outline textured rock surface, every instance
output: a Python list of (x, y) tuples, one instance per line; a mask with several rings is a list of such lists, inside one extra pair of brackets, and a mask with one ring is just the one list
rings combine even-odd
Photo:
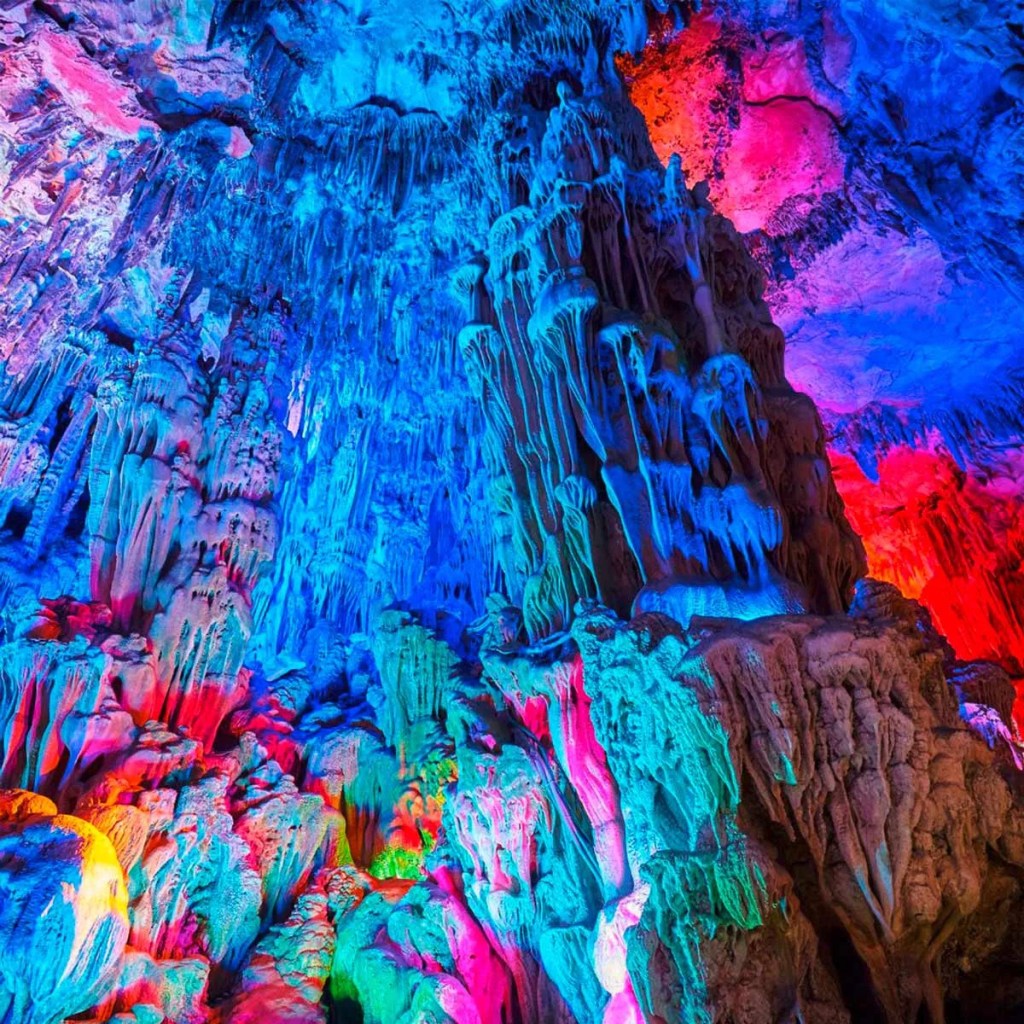
[[(971, 136), (978, 183), (991, 193), (974, 248), (941, 150), (901, 146), (932, 124), (908, 77), (929, 40), (966, 63), (1011, 61), (987, 14), (972, 21), (942, 7), (879, 51), (859, 5), (720, 5), (696, 18), (690, 4), (625, 0), (247, 3), (8, 3), (0, 27), (0, 787), (0, 1021), (220, 1024), (272, 1021), (390, 1024), (617, 1024), (1005, 1020), (1020, 1014), (1024, 824), (1013, 684), (998, 663), (1020, 670), (1008, 610), (1020, 595), (1014, 424), (1001, 390), (961, 404), (972, 382), (1011, 364), (1016, 350), (966, 316), (970, 303), (1005, 313), (1016, 265), (941, 298), (991, 348), (941, 395), (929, 382), (949, 368), (911, 317), (963, 245), (992, 259), (1014, 240), (1013, 201), (993, 156), (1019, 85), (1012, 67), (950, 110), (983, 102), (988, 127)], [(934, 609), (957, 653), (896, 588), (865, 579), (865, 554), (833, 482), (826, 432), (873, 568)], [(697, 84), (685, 107), (650, 114), (642, 84), (667, 73)], [(858, 328), (836, 267), (878, 258)], [(832, 346), (816, 404), (796, 390)], [(880, 343), (870, 318), (890, 319), (900, 344)], [(867, 152), (884, 188), (847, 156)], [(833, 387), (854, 366), (856, 401)]]
[(0, 790), (0, 1011), (5, 1021), (27, 1024), (51, 1024), (86, 1009), (102, 996), (113, 980), (129, 931), (125, 881), (113, 847), (105, 835), (80, 818), (56, 813), (54, 805), (42, 797), (21, 790)]
[(871, 572), (922, 598), (963, 657), (997, 657), (1019, 679), (1023, 649), (1016, 588), (1022, 571), (1019, 548), (1022, 360), (1016, 338), (1024, 279), (1020, 214), (1024, 45), (1013, 4), (937, 3), (922, 7), (891, 0), (811, 4), (709, 3), (682, 33), (666, 21), (640, 60), (620, 62), (662, 160), (677, 151), (690, 177), (709, 179), (711, 200), (743, 230), (769, 280), (765, 298), (787, 336), (787, 375), (816, 400), (831, 434), (832, 456), (844, 465), (837, 479), (854, 526), (866, 541)]

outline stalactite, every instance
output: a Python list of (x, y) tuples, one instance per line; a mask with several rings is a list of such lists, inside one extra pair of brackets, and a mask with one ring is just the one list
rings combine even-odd
[[(970, 473), (978, 437), (997, 447), (1015, 430), (1013, 411), (986, 397), (938, 415), (932, 402), (894, 406), (886, 382), (848, 371), (843, 344), (824, 378), (841, 393), (870, 385), (891, 404), (842, 414), (792, 389), (785, 373), (807, 384), (805, 339), (822, 325), (808, 309), (843, 291), (836, 268), (878, 259), (860, 311), (885, 322), (897, 289), (995, 295), (966, 276), (889, 275), (915, 245), (932, 268), (948, 264), (907, 208), (966, 237), (940, 190), (977, 175), (994, 209), (1010, 186), (971, 162), (985, 147), (959, 99), (949, 104), (966, 137), (953, 162), (918, 173), (949, 145), (917, 108), (846, 72), (841, 41), (862, 12), (619, 0), (170, 4), (57, 1), (10, 7), (0, 28), (0, 357), (0, 788), (0, 1018), (6, 1024), (208, 1022), (535, 1024), (938, 1022), (976, 1005), (986, 1022), (1014, 1014), (1023, 853), (1014, 683), (997, 664), (961, 663), (919, 606), (872, 580), (834, 484), (826, 440), (876, 477), (850, 483), (852, 460), (837, 463), (873, 560), (909, 590), (927, 589), (906, 537), (959, 578), (997, 548), (984, 653), (998, 655), (1013, 591), (1012, 450), (992, 478)], [(992, 53), (1009, 66), (981, 120), (997, 137), (1019, 90), (1008, 48), (944, 8), (861, 38), (850, 61), (953, 17), (962, 53)], [(908, 531), (905, 508), (866, 510), (907, 444), (933, 443), (942, 501)], [(905, 183), (884, 195), (850, 156), (866, 129), (844, 106), (859, 87), (858, 105), (908, 144), (870, 166)], [(690, 82), (684, 118), (651, 116), (640, 53)], [(726, 160), (751, 123), (772, 128), (772, 175), (796, 168), (806, 194), (781, 199), (756, 145)], [(1003, 517), (982, 529), (986, 499), (999, 490)], [(923, 381), (932, 349), (923, 345), (906, 364)]]

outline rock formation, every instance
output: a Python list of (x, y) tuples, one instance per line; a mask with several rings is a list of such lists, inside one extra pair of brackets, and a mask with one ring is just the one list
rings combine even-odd
[[(0, 1022), (487, 1024), (620, 1024), (1011, 1020), (1024, 1008), (1017, 934), (1024, 921), (1024, 753), (1014, 720), (1015, 633), (1007, 629), (1021, 553), (1011, 444), (1000, 472), (981, 479), (974, 443), (995, 446), (1016, 427), (935, 434), (931, 406), (872, 437), (891, 409), (842, 414), (791, 387), (781, 322), (806, 344), (779, 267), (826, 258), (830, 227), (816, 218), (844, 180), (834, 120), (872, 130), (821, 77), (836, 72), (845, 32), (832, 3), (782, 40), (738, 6), (616, 0), (397, 2), (65, 4), (6, 4), (0, 38), (0, 283), (0, 994)], [(781, 96), (801, 117), (762, 116), (796, 141), (828, 137), (832, 162), (808, 175), (804, 197), (755, 224), (741, 172), (764, 172), (748, 148), (727, 156), (729, 103), (765, 110)], [(722, 88), (718, 101), (696, 89), (685, 114), (709, 136), (664, 154), (665, 127), (644, 103), (653, 57), (683, 51), (677, 78)], [(989, 573), (986, 603), (938, 599), (932, 562), (952, 581)], [(919, 480), (924, 435), (936, 460), (915, 504), (895, 505)], [(969, 612), (986, 617), (984, 644), (970, 646)], [(914, 444), (914, 472), (897, 472), (902, 445)], [(753, 198), (778, 197), (762, 173)]]
[(106, 835), (79, 818), (59, 813), (51, 801), (22, 790), (4, 790), (0, 792), (0, 895), (3, 909), (0, 920), (0, 1003), (5, 1021), (56, 1022), (89, 1008), (112, 984), (129, 932), (125, 881), (114, 848)]
[[(1015, 337), (1024, 272), (1018, 173), (1024, 142), (1019, 116), (1024, 48), (1017, 16), (1004, 5), (938, 3), (919, 10), (885, 0), (854, 4), (751, 5), (729, 0), (703, 6), (683, 33), (662, 20), (638, 60), (623, 54), (619, 63), (663, 161), (679, 152), (690, 175), (709, 180), (711, 200), (743, 231), (767, 278), (766, 300), (787, 337), (787, 375), (817, 401), (830, 436), (830, 454), (852, 525), (865, 540), (871, 573), (922, 599), (961, 655), (997, 660), (1019, 680), (1023, 650), (1017, 593), (1020, 576), (1020, 490), (1022, 361)], [(921, 65), (943, 70), (919, 75)]]

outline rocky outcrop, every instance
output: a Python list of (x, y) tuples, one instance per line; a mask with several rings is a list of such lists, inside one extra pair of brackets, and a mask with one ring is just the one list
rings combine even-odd
[[(947, 650), (927, 631), (920, 608), (902, 600), (891, 588), (880, 595), (865, 589), (848, 619), (769, 619), (743, 626), (707, 623), (690, 649), (669, 633), (648, 655), (670, 665), (678, 697), (653, 703), (658, 708), (693, 700), (719, 727), (735, 775), (730, 779), (739, 827), (760, 855), (773, 860), (764, 877), (786, 882), (768, 898), (783, 901), (815, 926), (819, 948), (835, 956), (833, 981), (854, 1019), (945, 1020), (941, 977), (955, 936), (977, 930), (966, 922), (990, 912), (994, 893), (1005, 902), (1008, 886), (1018, 893), (1022, 823), (1013, 740), (998, 742), (991, 753), (958, 714), (957, 693), (943, 672)], [(652, 641), (635, 625), (629, 638), (583, 625), (591, 637), (581, 643), (586, 663), (588, 649), (609, 710), (598, 708), (597, 733), (634, 718), (623, 704), (631, 692), (610, 685), (605, 664), (629, 665), (616, 648), (629, 644), (640, 656)], [(610, 751), (637, 747), (614, 731), (605, 742)], [(698, 801), (677, 791), (672, 807), (693, 807)], [(654, 744), (659, 753), (648, 771), (665, 764), (661, 750), (676, 744)], [(692, 780), (698, 773), (681, 765), (674, 778)]]
[[(632, 99), (643, 113), (661, 160), (678, 153), (689, 176), (708, 181), (714, 206), (735, 221), (767, 276), (766, 300), (787, 337), (787, 375), (820, 406), (831, 440), (831, 456), (851, 521), (866, 543), (871, 573), (922, 599), (963, 658), (996, 658), (1019, 679), (1022, 646), (1015, 588), (1021, 573), (1018, 536), (1022, 361), (1014, 341), (1022, 283), (1019, 201), (1008, 166), (1019, 163), (1024, 144), (1018, 116), (1024, 45), (1010, 15), (975, 4), (939, 3), (912, 19), (901, 4), (873, 0), (855, 7), (834, 3), (756, 8), (733, 2), (705, 5), (685, 29), (663, 19), (640, 59), (619, 58)], [(920, 76), (914, 53), (943, 72)]]
[(665, 611), (682, 621), (726, 610), (748, 616), (791, 610), (834, 611), (844, 607), (863, 562), (860, 548), (846, 525), (825, 461), (821, 426), (812, 407), (784, 383), (780, 340), (761, 299), (761, 278), (728, 223), (714, 216), (702, 189), (688, 190), (677, 161), (663, 174), (642, 166), (628, 113), (598, 96), (577, 99), (564, 82), (541, 133), (523, 116), (514, 135), (517, 167), (533, 181), (528, 204), (513, 205), (491, 228), (487, 258), (464, 273), (471, 322), (459, 337), (487, 421), (487, 450), (498, 519), (497, 555), (507, 580), (526, 579), (510, 596), (523, 607), (527, 635), (535, 639), (566, 627), (577, 599), (599, 597), (615, 607)]
[(1, 790), (0, 795), (0, 998), (1, 1018), (14, 1024), (53, 1024), (86, 1009), (102, 997), (113, 980), (129, 933), (125, 880), (113, 847), (105, 835), (80, 818), (56, 813), (56, 807), (46, 799), (21, 790)]

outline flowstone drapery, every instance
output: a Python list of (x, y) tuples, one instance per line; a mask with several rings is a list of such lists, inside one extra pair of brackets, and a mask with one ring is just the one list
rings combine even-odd
[[(676, 160), (666, 172), (642, 161), (643, 139), (613, 93), (577, 98), (563, 81), (547, 120), (524, 114), (504, 126), (514, 140), (516, 169), (531, 182), (528, 198), (514, 192), (490, 231), (488, 249), (463, 275), (470, 321), (459, 337), (486, 419), (499, 561), (532, 640), (566, 628), (579, 598), (598, 598), (623, 612), (664, 610), (686, 625), (694, 614), (754, 616), (789, 611), (841, 611), (862, 568), (862, 552), (843, 518), (824, 454), (822, 429), (812, 406), (790, 389), (783, 378), (782, 345), (760, 297), (761, 278), (729, 224), (712, 212), (703, 189), (688, 190)], [(502, 175), (511, 159), (508, 142), (495, 158)]]

